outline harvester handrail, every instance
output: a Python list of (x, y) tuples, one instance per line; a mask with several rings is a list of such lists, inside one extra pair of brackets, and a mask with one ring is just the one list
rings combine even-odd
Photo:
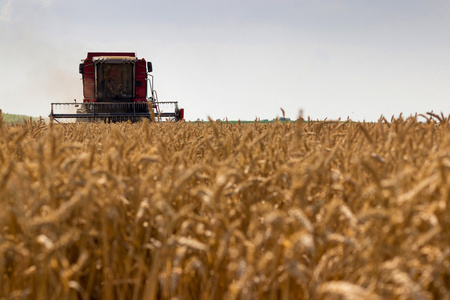
[(162, 102), (157, 102), (155, 103), (164, 104), (176, 104), (179, 102), (177, 101), (160, 101)]

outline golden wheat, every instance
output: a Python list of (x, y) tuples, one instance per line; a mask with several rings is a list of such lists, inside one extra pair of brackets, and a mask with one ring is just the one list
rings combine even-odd
[(422, 124), (415, 117), (387, 120), (382, 118), (376, 123), (298, 121), (294, 123), (252, 124), (220, 122), (188, 123), (52, 124), (46, 125), (42, 120), (9, 127), (0, 119), (0, 299), (392, 299), (450, 299), (450, 127), (448, 118), (430, 113)]

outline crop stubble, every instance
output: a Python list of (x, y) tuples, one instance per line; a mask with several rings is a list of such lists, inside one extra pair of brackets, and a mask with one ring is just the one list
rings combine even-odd
[(389, 121), (382, 119), (377, 123), (332, 122), (306, 122), (263, 124), (195, 123), (47, 124), (32, 121), (18, 126), (6, 126), (0, 119), (0, 299), (370, 299), (449, 299), (450, 289), (450, 126), (447, 119), (436, 120), (431, 117), (421, 124), (414, 118), (400, 118)]

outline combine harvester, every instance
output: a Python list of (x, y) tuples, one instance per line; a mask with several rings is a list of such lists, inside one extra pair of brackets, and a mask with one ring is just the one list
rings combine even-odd
[(122, 53), (112, 52), (89, 52), (84, 62), (80, 64), (79, 71), (82, 75), (84, 100), (82, 104), (75, 101), (71, 103), (51, 103), (51, 112), (49, 116), (58, 122), (88, 122), (99, 121), (103, 122), (138, 121), (144, 118), (157, 121), (167, 120), (176, 121), (184, 120), (184, 109), (179, 109), (177, 101), (163, 102), (158, 101), (157, 93), (153, 88), (152, 64), (144, 59), (138, 59), (133, 52)]

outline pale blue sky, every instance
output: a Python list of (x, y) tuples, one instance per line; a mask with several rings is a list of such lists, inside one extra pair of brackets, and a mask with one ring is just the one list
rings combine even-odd
[(4, 112), (48, 116), (51, 102), (69, 102), (82, 99), (80, 75), (77, 67), (88, 51), (136, 51), (139, 57), (152, 61), (154, 67), (155, 87), (161, 100), (178, 100), (181, 107), (185, 107), (187, 120), (211, 118), (252, 120), (256, 117), (270, 119), (281, 115), (280, 106), (284, 109), (288, 117), (296, 118), (300, 110), (313, 119), (333, 119), (350, 117), (354, 120), (377, 120), (382, 114), (387, 117), (432, 111), (450, 114), (450, 40), (450, 1), (400, 1), (262, 0), (124, 1), (0, 0), (0, 107)]

